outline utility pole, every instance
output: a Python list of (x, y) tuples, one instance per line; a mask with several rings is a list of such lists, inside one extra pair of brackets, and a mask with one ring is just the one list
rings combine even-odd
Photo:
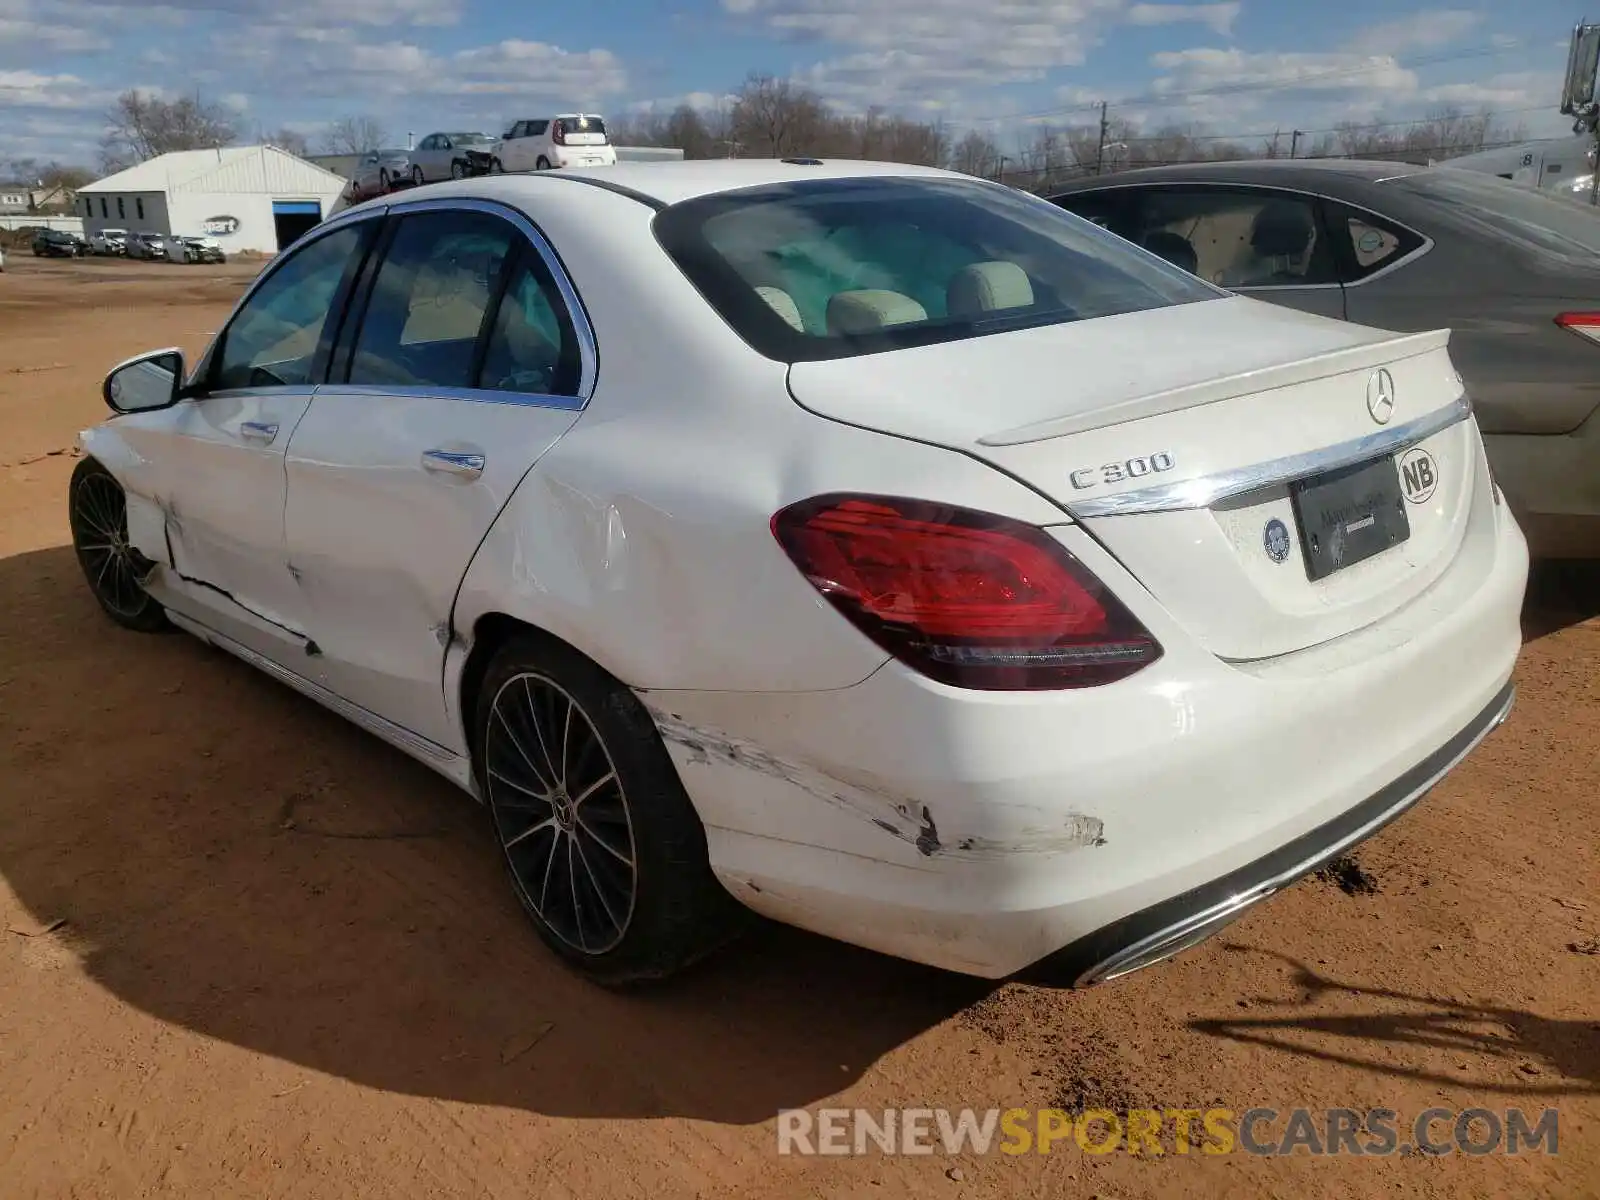
[(1108, 102), (1102, 101), (1100, 108), (1100, 116), (1098, 142), (1095, 169), (1095, 174), (1099, 175), (1103, 173), (1104, 157), (1108, 135)]
[(1295, 159), (1297, 155), (1297, 150), (1299, 141), (1303, 135), (1301, 130), (1295, 129), (1292, 133), (1290, 155), (1290, 159)]

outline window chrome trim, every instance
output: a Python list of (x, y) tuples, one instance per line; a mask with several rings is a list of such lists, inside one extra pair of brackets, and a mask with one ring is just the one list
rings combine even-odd
[(443, 399), (479, 403), (489, 403), (576, 412), (582, 412), (586, 403), (584, 397), (535, 393), (522, 393), (488, 389), (416, 385), (386, 385), (329, 383), (317, 386), (318, 394), (358, 396), (380, 398), (414, 398)]
[(1074, 518), (1081, 519), (1209, 508), (1220, 501), (1323, 472), (1335, 470), (1404, 449), (1471, 417), (1472, 407), (1469, 396), (1463, 394), (1447, 406), (1408, 423), (1320, 449), (1187, 480), (1069, 503), (1065, 507)]
[[(576, 407), (581, 410), (592, 396), (598, 372), (598, 345), (589, 316), (554, 247), (525, 214), (508, 204), (475, 197), (442, 197), (398, 200), (389, 204), (388, 212), (394, 216), (437, 211), (477, 211), (506, 220), (524, 236), (544, 263), (566, 307), (579, 344), (580, 378), (576, 397), (539, 397), (543, 400), (560, 400), (560, 404), (545, 403), (541, 407)], [(455, 398), (489, 401), (499, 398), (502, 403), (527, 403), (519, 394), (471, 389), (421, 389), (420, 394), (437, 395), (442, 391), (465, 393)], [(392, 394), (403, 394), (405, 389), (377, 389)]]

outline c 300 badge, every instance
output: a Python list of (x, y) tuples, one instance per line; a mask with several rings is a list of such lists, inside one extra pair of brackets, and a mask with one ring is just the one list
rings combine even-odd
[(1282, 519), (1272, 518), (1266, 524), (1263, 537), (1264, 547), (1269, 558), (1276, 563), (1282, 564), (1289, 558), (1292, 548), (1288, 529)]

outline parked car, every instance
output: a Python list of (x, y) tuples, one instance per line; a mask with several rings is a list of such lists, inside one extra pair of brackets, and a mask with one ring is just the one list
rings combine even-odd
[(1600, 557), (1600, 280), (1600, 212), (1481, 173), (1389, 163), (1280, 161), (1159, 167), (1078, 181), (1056, 194), (1053, 201), (1239, 294), (1363, 325), (1411, 332), (1450, 327), (1452, 357), (1464, 377), (1486, 440), (1490, 462), (1539, 556)]
[(491, 135), (479, 132), (438, 132), (423, 138), (409, 154), (412, 182), (417, 185), (453, 178), (463, 178), (471, 174), (468, 157), (470, 151), (491, 152), (496, 140)]
[(182, 235), (167, 239), (168, 255), (175, 261), (186, 263), (222, 263), (226, 261), (226, 254), (221, 244), (216, 238), (208, 236)]
[(131, 259), (159, 260), (171, 258), (167, 235), (151, 232), (135, 232), (129, 234), (126, 240), (126, 255)]
[(397, 148), (370, 152), (363, 156), (350, 180), (350, 191), (357, 200), (386, 194), (395, 186), (412, 182), (412, 163), (409, 152)]
[(496, 144), (489, 149), (488, 171), (492, 173), (610, 165), (617, 163), (616, 150), (610, 143), (603, 118), (597, 115), (581, 114), (561, 114), (551, 118), (517, 120)]
[(181, 351), (154, 351), (112, 369), (104, 396), (118, 417), (85, 432), (67, 504), (78, 558), (103, 612), (135, 631), (176, 625), (254, 664), (432, 767), (488, 805), (516, 894), (546, 944), (581, 971), (610, 984), (664, 976), (712, 951), (740, 927), (743, 908), (878, 950), (972, 975), (1096, 983), (1180, 952), (1403, 813), (1489, 733), (1509, 709), (1528, 559), (1524, 540), (1486, 470), (1477, 425), (1441, 332), (1398, 335), (1232, 296), (1033, 196), (948, 172), (904, 165), (720, 160), (542, 173), (398, 195), (349, 209), (284, 250), (253, 283), (192, 375)]
[(66, 231), (45, 228), (36, 233), (32, 243), (32, 252), (37, 257), (79, 257), (86, 251), (86, 244), (82, 239)]
[(91, 253), (102, 256), (119, 256), (127, 254), (127, 231), (123, 229), (104, 228), (91, 235), (88, 240)]

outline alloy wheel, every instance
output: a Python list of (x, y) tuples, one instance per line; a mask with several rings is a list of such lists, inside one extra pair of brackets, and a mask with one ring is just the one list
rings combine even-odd
[(72, 513), (76, 549), (94, 591), (106, 606), (119, 615), (130, 618), (138, 616), (147, 598), (139, 579), (127, 533), (125, 496), (115, 480), (104, 474), (89, 474), (80, 481), (73, 496)]
[(522, 672), (503, 683), (491, 704), (484, 749), (486, 794), (499, 838), (522, 902), (558, 939), (585, 955), (600, 955), (620, 944), (632, 921), (637, 891), (638, 862), (628, 801), (614, 762), (597, 729), (571, 695), (555, 681), (537, 672)]

